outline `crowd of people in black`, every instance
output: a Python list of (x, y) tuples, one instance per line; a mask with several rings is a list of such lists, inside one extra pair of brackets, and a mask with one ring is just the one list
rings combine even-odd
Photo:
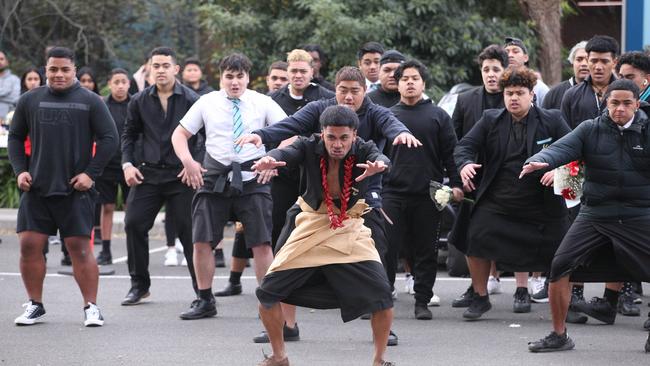
[[(9, 72), (6, 54), (0, 51), (0, 118), (11, 121), (7, 148), (21, 194), (17, 228), (21, 249), (20, 268), (29, 300), (15, 324), (31, 326), (46, 315), (42, 297), (48, 238), (61, 236), (65, 264), (70, 264), (84, 300), (85, 326), (101, 326), (105, 322), (97, 303), (98, 265), (112, 264), (111, 242), (113, 217), (119, 193), (125, 200), (125, 226), (131, 284), (121, 305), (137, 305), (150, 295), (149, 232), (164, 205), (169, 245), (164, 265), (186, 264), (196, 296), (179, 318), (189, 321), (217, 315), (216, 297), (242, 294), (241, 276), (251, 257), (258, 284), (259, 314), (265, 329), (252, 340), (271, 344), (273, 351), (259, 365), (290, 365), (283, 342), (300, 340), (295, 306), (341, 310), (342, 320), (370, 319), (375, 347), (373, 365), (394, 365), (384, 359), (386, 347), (398, 345), (398, 335), (391, 330), (397, 267), (407, 271), (407, 291), (414, 296), (413, 317), (424, 321), (434, 318), (429, 307), (441, 305), (435, 290), (441, 217), (430, 187), (432, 182), (446, 184), (456, 218), (448, 241), (465, 255), (473, 284), (451, 304), (466, 309), (462, 316), (469, 321), (483, 317), (492, 307), (489, 296), (501, 292), (500, 274), (511, 271), (515, 275), (514, 313), (531, 312), (531, 302), (550, 302), (553, 332), (528, 346), (531, 353), (574, 349), (565, 323), (584, 323), (590, 317), (612, 325), (617, 315), (639, 316), (643, 281), (650, 281), (650, 188), (650, 54), (638, 52), (619, 53), (619, 44), (611, 37), (597, 35), (574, 46), (568, 56), (574, 76), (550, 89), (529, 65), (528, 51), (522, 40), (512, 37), (484, 48), (476, 58), (483, 84), (458, 95), (451, 116), (425, 94), (429, 77), (426, 65), (373, 41), (360, 46), (357, 65), (340, 68), (331, 84), (319, 72), (325, 56), (317, 44), (294, 49), (267, 69), (268, 95), (249, 89), (251, 62), (244, 54), (233, 53), (219, 61), (219, 89), (215, 91), (203, 78), (201, 63), (196, 58), (179, 62), (173, 49), (157, 46), (134, 75), (117, 67), (107, 76), (108, 96), (101, 97), (92, 68), (77, 68), (73, 51), (63, 47), (48, 48), (45, 68), (29, 68), (19, 80)], [(224, 289), (212, 290), (215, 266), (224, 266), (223, 231), (230, 222), (236, 222), (229, 281)], [(571, 163), (584, 178), (576, 198), (557, 193), (558, 170)], [(603, 298), (583, 299), (583, 282), (606, 282)], [(102, 247), (96, 259), (89, 249), (91, 234)], [(643, 327), (650, 331), (650, 318)]]

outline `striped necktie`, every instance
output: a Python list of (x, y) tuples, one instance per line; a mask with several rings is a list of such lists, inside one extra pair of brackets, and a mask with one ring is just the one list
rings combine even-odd
[[(233, 106), (233, 141), (237, 140), (243, 133), (244, 129), (240, 110), (239, 105), (241, 100), (237, 98), (231, 99)], [(234, 146), (235, 153), (239, 153), (242, 149), (242, 146)]]

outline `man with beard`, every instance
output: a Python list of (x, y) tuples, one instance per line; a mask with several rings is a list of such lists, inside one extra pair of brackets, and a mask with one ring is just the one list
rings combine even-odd
[[(492, 308), (486, 287), (492, 261), (505, 270), (516, 272), (545, 271), (549, 269), (552, 258), (568, 226), (566, 207), (563, 198), (554, 194), (552, 188), (553, 172), (528, 177), (523, 183), (518, 180), (520, 168), (526, 159), (542, 149), (545, 145), (564, 136), (570, 130), (557, 111), (547, 111), (532, 105), (533, 91), (536, 79), (534, 72), (524, 67), (509, 66), (499, 80), (503, 91), (506, 108), (487, 110), (471, 131), (460, 140), (453, 155), (466, 191), (477, 190), (474, 208), (471, 214), (467, 236), (468, 245), (467, 252), (472, 284), (476, 293), (463, 317), (470, 320), (477, 319)], [(513, 309), (516, 313), (530, 311), (530, 301), (525, 277), (517, 277)], [(481, 184), (476, 186), (474, 179), (478, 171), (482, 172)], [(476, 163), (476, 156), (482, 156), (481, 163)]]

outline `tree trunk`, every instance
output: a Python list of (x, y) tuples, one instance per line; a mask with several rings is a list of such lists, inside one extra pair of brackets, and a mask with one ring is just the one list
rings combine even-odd
[(524, 15), (529, 17), (534, 23), (535, 30), (539, 37), (540, 41), (540, 48), (537, 54), (543, 79), (547, 85), (555, 85), (561, 81), (562, 68), (561, 49), (562, 48), (560, 15), (560, 6), (561, 0), (518, 0), (524, 12)]

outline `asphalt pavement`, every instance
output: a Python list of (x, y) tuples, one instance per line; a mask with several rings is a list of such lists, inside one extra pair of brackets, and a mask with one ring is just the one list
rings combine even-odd
[[(116, 275), (101, 277), (98, 303), (107, 322), (101, 328), (83, 328), (82, 298), (72, 277), (57, 274), (61, 255), (59, 246), (52, 246), (48, 255), (48, 274), (45, 281), (44, 302), (47, 313), (44, 323), (27, 327), (14, 326), (13, 319), (22, 313), (21, 304), (27, 301), (18, 266), (19, 250), (16, 235), (6, 231), (0, 245), (0, 365), (256, 365), (263, 357), (263, 352), (271, 354), (271, 346), (252, 343), (252, 338), (263, 329), (257, 315), (257, 303), (254, 293), (256, 284), (252, 267), (246, 270), (243, 278), (244, 294), (237, 296), (218, 299), (218, 315), (214, 318), (190, 321), (180, 320), (178, 315), (189, 307), (193, 294), (186, 267), (163, 267), (164, 241), (156, 239), (151, 240), (150, 270), (152, 277), (151, 296), (145, 304), (129, 307), (120, 306), (120, 302), (129, 289), (125, 242), (122, 234), (112, 241)], [(531, 314), (512, 314), (512, 297), (515, 282), (503, 278), (504, 293), (490, 297), (494, 308), (480, 320), (472, 322), (462, 320), (462, 309), (451, 309), (450, 302), (468, 287), (469, 279), (448, 277), (441, 269), (434, 291), (443, 300), (440, 307), (432, 308), (434, 319), (430, 321), (415, 320), (413, 314), (414, 298), (404, 293), (404, 278), (399, 276), (397, 283), (398, 292), (393, 329), (399, 336), (399, 345), (388, 349), (385, 359), (406, 365), (650, 365), (650, 355), (642, 352), (647, 334), (641, 327), (649, 309), (645, 297), (641, 317), (618, 317), (614, 325), (604, 325), (591, 318), (586, 325), (570, 325), (568, 332), (577, 345), (574, 351), (545, 354), (532, 354), (527, 351), (527, 342), (546, 336), (551, 328), (548, 304), (534, 304)], [(291, 365), (371, 365), (373, 348), (369, 321), (360, 319), (344, 324), (337, 310), (324, 311), (298, 308), (298, 319), (301, 341), (286, 344)], [(228, 269), (218, 268), (212, 289), (219, 289), (227, 283)], [(602, 284), (588, 284), (585, 297), (602, 295)], [(232, 242), (232, 232), (228, 231), (224, 249), (228, 257)]]

